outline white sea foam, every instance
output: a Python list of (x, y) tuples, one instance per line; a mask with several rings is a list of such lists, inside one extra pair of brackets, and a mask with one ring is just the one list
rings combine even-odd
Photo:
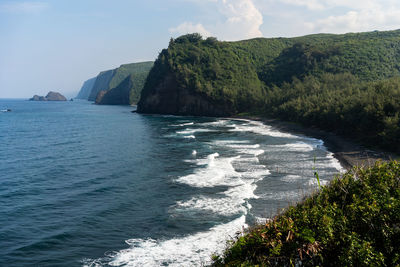
[(141, 239), (132, 239), (125, 241), (130, 247), (111, 254), (108, 258), (93, 261), (87, 260), (85, 266), (103, 266), (107, 264), (114, 266), (139, 266), (143, 267), (162, 266), (176, 267), (181, 266), (202, 266), (211, 264), (211, 254), (221, 254), (226, 247), (226, 243), (220, 240), (230, 240), (235, 232), (242, 231), (244, 227), (248, 227), (245, 223), (245, 216), (242, 216), (228, 223), (218, 225), (207, 231), (184, 237), (180, 237), (167, 240)]
[(185, 135), (187, 136), (183, 136), (183, 138), (191, 139), (195, 139), (196, 137), (193, 135)]
[(244, 149), (248, 148), (249, 149), (254, 148), (258, 148), (261, 146), (258, 144), (250, 145), (234, 144), (228, 144), (225, 146), (232, 148), (240, 149)]
[[(177, 178), (173, 181), (199, 188), (210, 188), (221, 186), (225, 191), (210, 196), (199, 193), (185, 201), (178, 201), (170, 208), (172, 213), (193, 214), (212, 214), (218, 216), (232, 216), (236, 215), (241, 217), (225, 224), (218, 225), (206, 231), (187, 236), (174, 238), (167, 240), (141, 239), (131, 239), (126, 241), (130, 247), (126, 249), (110, 254), (106, 258), (87, 262), (91, 264), (86, 266), (100, 266), (108, 264), (114, 266), (203, 266), (210, 263), (210, 256), (214, 253), (221, 253), (225, 247), (225, 243), (220, 240), (226, 240), (245, 225), (245, 216), (251, 207), (248, 201), (259, 197), (266, 199), (286, 201), (297, 201), (303, 192), (298, 190), (278, 191), (267, 191), (258, 196), (254, 193), (257, 187), (256, 182), (271, 174), (265, 165), (260, 164), (258, 156), (265, 152), (262, 148), (267, 146), (252, 143), (248, 140), (217, 140), (208, 143), (212, 149), (216, 147), (216, 151), (222, 148), (232, 150), (232, 154), (238, 156), (225, 157), (217, 153), (210, 154), (205, 158), (192, 157), (184, 161), (197, 165), (192, 174)], [(267, 136), (295, 139), (294, 142), (282, 145), (268, 146), (268, 149), (309, 152), (320, 146), (323, 146), (323, 142), (317, 139), (301, 137), (304, 142), (300, 142), (298, 136), (278, 131), (260, 122), (242, 120), (236, 124), (232, 124), (230, 120), (223, 119), (214, 122), (198, 123), (195, 125), (224, 127), (233, 132), (247, 132)], [(186, 138), (195, 138), (194, 134), (201, 132), (214, 132), (218, 130), (210, 129), (189, 127), (175, 132), (178, 136)], [(328, 154), (317, 162), (324, 168), (328, 166), (338, 169), (343, 169), (332, 154)], [(299, 175), (287, 175), (281, 180), (291, 183), (302, 179)], [(311, 186), (315, 186), (316, 180), (311, 175), (309, 179), (303, 179)], [(181, 127), (185, 127), (195, 124), (191, 122), (174, 125)], [(197, 152), (193, 149), (192, 156), (196, 156)], [(261, 221), (265, 222), (264, 218), (257, 218)], [(312, 166), (310, 162), (302, 162), (301, 164), (307, 163)], [(327, 182), (321, 178), (322, 183)]]
[(182, 127), (187, 126), (194, 125), (194, 122), (187, 122), (189, 123), (184, 123), (171, 125), (169, 126)]
[(208, 122), (200, 123), (200, 125), (205, 126), (224, 126), (231, 122), (230, 120), (222, 119), (212, 122)]
[(179, 201), (174, 208), (178, 210), (201, 212), (208, 212), (211, 214), (213, 214), (225, 216), (229, 216), (234, 215), (239, 213), (244, 214), (247, 212), (247, 208), (244, 206), (245, 200), (241, 198), (239, 199), (235, 199), (224, 197), (219, 198), (213, 197), (215, 198), (209, 198), (203, 196), (199, 197), (194, 197), (187, 201), (183, 202)]
[(226, 147), (235, 149), (238, 152), (244, 154), (250, 154), (256, 156), (263, 154), (265, 151), (261, 149), (258, 148), (260, 148), (260, 144), (249, 144), (249, 141), (243, 140), (245, 141), (229, 140), (217, 140), (212, 142), (214, 145)]
[(232, 165), (232, 161), (238, 157), (233, 157), (229, 158), (219, 157), (219, 153), (215, 153), (210, 155), (205, 159), (201, 159), (197, 160), (197, 165), (207, 165), (203, 168), (199, 168), (192, 174), (180, 177), (175, 182), (184, 183), (194, 187), (212, 187), (224, 185), (232, 186), (239, 185), (243, 183), (240, 179), (240, 175), (235, 170)]
[(211, 143), (214, 145), (221, 146), (225, 146), (233, 144), (248, 144), (251, 142), (248, 140), (215, 140)]
[(275, 137), (294, 138), (298, 138), (298, 136), (276, 130), (275, 131), (272, 127), (261, 122), (256, 121), (244, 120), (246, 122), (245, 124), (235, 125), (234, 128), (229, 130), (229, 131), (236, 132), (251, 132), (256, 134), (270, 136)]
[(270, 147), (273, 149), (277, 149), (286, 151), (290, 151), (309, 152), (314, 150), (314, 149), (313, 145), (302, 142), (295, 142), (297, 143), (292, 143), (281, 145), (271, 145)]
[(209, 129), (191, 129), (187, 128), (187, 129), (179, 131), (176, 131), (177, 134), (182, 134), (184, 135), (188, 134), (192, 134), (202, 132), (215, 132), (215, 130)]
[(327, 156), (327, 157), (330, 161), (330, 166), (331, 166), (337, 170), (341, 173), (347, 172), (346, 171), (346, 169), (342, 166), (337, 158), (335, 158), (333, 153), (329, 152)]

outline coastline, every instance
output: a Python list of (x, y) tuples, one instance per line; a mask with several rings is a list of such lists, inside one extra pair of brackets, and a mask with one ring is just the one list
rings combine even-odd
[(395, 159), (400, 159), (400, 156), (393, 153), (380, 150), (377, 149), (371, 150), (344, 137), (313, 127), (308, 128), (299, 124), (273, 119), (255, 116), (234, 116), (233, 119), (246, 119), (260, 121), (279, 130), (314, 138), (321, 139), (328, 150), (333, 153), (334, 156), (347, 171), (355, 167), (369, 167), (375, 164), (376, 161), (389, 161)]

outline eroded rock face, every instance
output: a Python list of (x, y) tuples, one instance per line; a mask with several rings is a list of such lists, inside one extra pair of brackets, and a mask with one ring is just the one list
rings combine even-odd
[(95, 104), (107, 105), (130, 105), (129, 100), (130, 96), (129, 96), (132, 85), (131, 76), (129, 76), (124, 80), (116, 87), (112, 89), (107, 91), (105, 90), (99, 92), (96, 98)]
[(64, 96), (57, 92), (50, 91), (46, 96), (47, 101), (67, 101), (67, 100)]
[(57, 92), (50, 91), (46, 96), (47, 97), (35, 95), (31, 98), (28, 100), (33, 101), (67, 101), (67, 100), (64, 96)]
[(101, 102), (107, 91), (105, 90), (100, 90), (102, 91), (98, 92), (97, 97), (96, 95), (95, 103), (98, 104)]
[(168, 114), (175, 115), (213, 116), (226, 116), (234, 113), (223, 103), (214, 103), (204, 95), (198, 93), (194, 93), (192, 90), (178, 87), (173, 74), (164, 75), (164, 79), (155, 87), (150, 91), (147, 91), (141, 98), (138, 104), (138, 112), (142, 113)]

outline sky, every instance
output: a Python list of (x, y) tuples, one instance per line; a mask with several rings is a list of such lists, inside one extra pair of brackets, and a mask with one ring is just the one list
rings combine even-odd
[(0, 0), (0, 98), (28, 98), (36, 94), (45, 96), (49, 90), (57, 91), (68, 97), (75, 97), (84, 81), (96, 76), (100, 71), (116, 68), (122, 64), (145, 61), (155, 60), (161, 50), (167, 47), (170, 37), (175, 38), (183, 34), (197, 32), (206, 37), (213, 36), (220, 40), (233, 41), (259, 37), (290, 37), (318, 33), (341, 33), (380, 30), (392, 30), (400, 28), (400, 1), (396, 0), (165, 0), (48, 0), (38, 1)]

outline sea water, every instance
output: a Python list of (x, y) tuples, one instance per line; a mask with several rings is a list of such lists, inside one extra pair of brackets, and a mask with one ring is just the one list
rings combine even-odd
[(280, 209), (300, 199), (318, 187), (313, 172), (317, 171), (323, 184), (327, 183), (334, 175), (343, 170), (338, 162), (320, 140), (279, 131), (260, 122), (222, 118), (187, 117), (131, 114), (132, 106), (98, 106), (86, 101), (60, 102), (33, 102), (21, 100), (0, 100), (0, 109), (12, 109), (0, 115), (0, 266), (204, 266), (211, 262), (211, 255), (221, 253), (229, 240), (246, 227), (271, 217)]

